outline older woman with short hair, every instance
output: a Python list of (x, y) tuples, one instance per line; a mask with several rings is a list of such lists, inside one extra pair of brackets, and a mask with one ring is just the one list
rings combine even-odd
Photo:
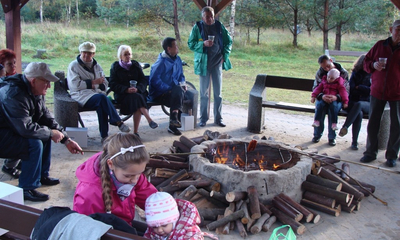
[[(138, 135), (138, 129), (142, 114), (148, 122), (150, 127), (154, 129), (158, 127), (158, 124), (153, 121), (148, 112), (146, 100), (148, 95), (147, 89), (148, 81), (144, 75), (142, 68), (138, 62), (132, 59), (132, 50), (130, 46), (125, 45), (121, 45), (118, 50), (117, 55), (119, 61), (115, 61), (112, 65), (110, 71), (110, 88), (114, 93), (115, 100), (122, 105), (120, 111), (124, 115), (133, 114), (133, 118), (134, 134)], [(137, 81), (136, 87), (134, 86), (130, 86), (130, 80), (134, 80)]]
[(16, 69), (16, 56), (15, 52), (9, 49), (1, 49), (0, 52), (0, 65), (1, 63), (4, 67), (6, 74), (6, 76), (9, 76), (17, 74)]

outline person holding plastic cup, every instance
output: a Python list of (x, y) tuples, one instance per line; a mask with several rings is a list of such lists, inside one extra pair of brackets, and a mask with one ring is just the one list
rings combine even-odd
[(152, 120), (147, 109), (147, 101), (146, 101), (148, 94), (147, 88), (148, 82), (142, 70), (142, 68), (138, 62), (132, 59), (132, 50), (130, 46), (124, 45), (120, 45), (117, 55), (119, 60), (113, 63), (110, 70), (110, 88), (114, 93), (115, 100), (122, 105), (121, 106), (120, 113), (126, 115), (133, 114), (133, 132), (139, 137), (138, 131), (140, 120), (142, 115), (144, 116), (152, 129), (158, 128), (158, 124)]
[[(378, 151), (378, 134), (380, 127), (381, 118), (387, 103), (389, 103), (390, 109), (390, 133), (385, 155), (386, 161), (386, 165), (393, 168), (396, 164), (400, 147), (400, 69), (399, 65), (400, 59), (400, 20), (395, 20), (389, 29), (391, 33), (391, 37), (377, 42), (370, 50), (367, 54), (364, 61), (364, 69), (367, 73), (371, 73), (370, 102), (369, 122), (367, 128), (367, 141), (366, 150), (360, 161), (366, 163), (374, 161), (377, 157)], [(379, 58), (388, 58), (385, 64), (383, 60)]]

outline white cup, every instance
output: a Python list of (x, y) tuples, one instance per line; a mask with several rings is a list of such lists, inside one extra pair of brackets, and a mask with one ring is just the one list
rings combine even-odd
[(214, 35), (208, 35), (208, 40), (214, 41), (215, 37)]
[(385, 69), (387, 61), (387, 58), (379, 58), (379, 63), (380, 63), (384, 64), (383, 69)]
[(130, 87), (135, 87), (135, 89), (137, 85), (137, 81), (135, 80), (130, 80)]

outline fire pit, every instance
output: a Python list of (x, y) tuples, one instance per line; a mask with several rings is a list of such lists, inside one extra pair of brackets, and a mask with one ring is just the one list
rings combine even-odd
[(193, 147), (190, 152), (205, 152), (205, 156), (195, 155), (190, 155), (190, 164), (193, 170), (213, 179), (221, 183), (221, 190), (225, 193), (233, 191), (246, 191), (249, 186), (255, 186), (259, 194), (260, 201), (267, 204), (273, 197), (282, 192), (296, 200), (300, 200), (301, 196), (301, 183), (305, 180), (311, 169), (312, 160), (308, 157), (300, 154), (298, 149), (291, 148), (283, 144), (271, 141), (263, 140), (258, 141), (254, 149), (249, 151), (248, 146), (250, 141), (235, 139), (222, 139), (224, 140), (206, 141), (199, 145)]

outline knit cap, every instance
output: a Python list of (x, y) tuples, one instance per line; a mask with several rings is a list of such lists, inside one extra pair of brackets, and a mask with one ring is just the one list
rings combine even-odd
[(171, 223), (175, 224), (179, 217), (179, 213), (176, 201), (171, 195), (165, 192), (157, 192), (147, 197), (145, 204), (145, 209), (146, 221), (149, 227), (157, 227)]
[(338, 70), (334, 68), (332, 69), (328, 72), (328, 75), (334, 78), (335, 79), (337, 79), (340, 75), (340, 74), (339, 70)]

